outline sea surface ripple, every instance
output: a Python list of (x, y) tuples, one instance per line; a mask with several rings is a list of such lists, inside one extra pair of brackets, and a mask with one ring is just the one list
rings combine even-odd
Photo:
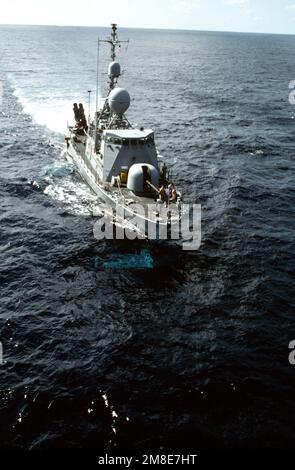
[[(0, 446), (7, 449), (98, 448), (102, 449), (217, 448), (290, 447), (294, 444), (295, 374), (288, 361), (288, 344), (295, 338), (294, 315), (294, 232), (295, 226), (294, 109), (288, 101), (288, 83), (295, 78), (294, 36), (121, 29), (121, 39), (131, 38), (128, 52), (123, 46), (119, 58), (125, 71), (121, 81), (133, 98), (128, 116), (133, 122), (155, 129), (158, 148), (165, 157), (187, 202), (202, 204), (202, 246), (198, 252), (184, 252), (178, 246), (144, 244), (155, 264), (148, 270), (105, 269), (102, 262), (116, 255), (123, 257), (142, 250), (142, 243), (99, 242), (94, 239), (92, 209), (98, 201), (63, 156), (63, 133), (67, 120), (72, 120), (72, 102), (87, 102), (87, 89), (95, 90), (97, 35), (108, 35), (108, 29), (83, 28), (0, 26), (0, 76), (3, 92), (0, 114), (0, 168), (1, 226), (0, 269), (1, 295), (0, 332), (5, 364), (0, 367)], [(101, 50), (100, 78), (108, 66), (106, 51)]]

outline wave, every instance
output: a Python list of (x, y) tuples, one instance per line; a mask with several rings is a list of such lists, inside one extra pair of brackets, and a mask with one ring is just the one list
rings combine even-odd
[[(88, 104), (79, 96), (69, 97), (67, 92), (66, 97), (58, 96), (53, 97), (49, 95), (43, 95), (35, 96), (32, 94), (29, 98), (27, 95), (24, 88), (14, 85), (13, 95), (18, 99), (22, 106), (24, 114), (29, 114), (38, 125), (45, 126), (50, 130), (57, 133), (66, 134), (68, 125), (74, 125), (73, 102), (82, 102), (88, 115)], [(90, 108), (90, 115), (93, 116), (95, 111), (93, 102)], [(99, 102), (104, 98), (100, 97)]]
[(52, 99), (48, 98), (48, 100), (36, 101), (25, 96), (24, 95), (21, 90), (16, 88), (14, 91), (14, 95), (18, 98), (23, 108), (23, 112), (32, 116), (33, 120), (38, 124), (42, 126), (46, 126), (51, 131), (64, 134), (67, 130), (67, 124), (72, 125), (73, 123), (73, 115), (72, 108), (73, 104), (71, 100)]

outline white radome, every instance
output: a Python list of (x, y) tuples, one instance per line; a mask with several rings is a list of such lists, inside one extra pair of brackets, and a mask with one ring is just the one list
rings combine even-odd
[(121, 116), (126, 112), (130, 105), (130, 100), (131, 102), (130, 96), (127, 90), (122, 88), (117, 87), (109, 94), (108, 101), (110, 107), (113, 112), (118, 115)]
[(118, 78), (121, 74), (121, 68), (119, 63), (117, 62), (112, 62), (109, 64), (108, 75), (110, 77)]

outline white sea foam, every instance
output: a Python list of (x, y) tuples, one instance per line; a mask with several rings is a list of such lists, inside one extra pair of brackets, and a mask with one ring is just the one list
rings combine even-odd
[[(31, 115), (34, 121), (38, 124), (46, 127), (52, 131), (63, 134), (67, 132), (67, 125), (74, 125), (73, 102), (83, 103), (86, 115), (89, 113), (88, 104), (79, 96), (73, 96), (73, 98), (51, 97), (47, 96), (33, 97), (35, 96), (28, 97), (23, 89), (17, 86), (15, 86), (14, 94), (18, 99), (22, 105), (24, 113)], [(94, 103), (92, 103), (90, 110), (90, 115), (94, 116)], [(101, 104), (102, 99), (100, 96), (99, 100), (99, 104)]]
[(74, 168), (74, 164), (66, 160), (63, 151), (61, 154), (61, 160), (57, 160), (52, 164), (44, 167), (44, 176), (47, 183), (44, 193), (63, 205), (65, 209), (72, 213), (83, 215), (103, 215), (99, 208), (99, 202), (97, 197), (88, 186), (88, 185), (81, 180), (77, 180), (73, 175)]
[(73, 105), (72, 101), (59, 99), (43, 100), (28, 99), (20, 89), (16, 88), (14, 91), (15, 96), (18, 98), (23, 107), (23, 112), (32, 116), (33, 120), (38, 124), (46, 127), (54, 132), (63, 133), (67, 132), (67, 123), (72, 126), (73, 122), (73, 113), (72, 109)]
[(99, 203), (97, 198), (85, 184), (73, 181), (69, 179), (63, 179), (59, 184), (52, 182), (48, 179), (49, 185), (45, 188), (44, 193), (63, 205), (65, 209), (72, 213), (79, 215), (94, 215), (98, 216), (103, 214), (102, 213), (99, 208)]
[[(74, 166), (66, 161), (62, 152), (61, 157), (62, 159), (44, 168), (44, 176), (48, 184), (44, 191), (44, 193), (63, 205), (66, 210), (72, 213), (83, 215), (101, 216), (102, 213), (99, 207), (99, 202), (97, 197), (83, 181), (78, 181), (74, 179), (72, 174)], [(82, 101), (81, 96), (65, 97), (57, 96), (52, 98), (44, 91), (40, 91), (39, 97), (34, 94), (34, 88), (29, 88), (33, 93), (28, 96), (26, 84), (18, 84), (15, 80), (11, 79), (14, 89), (14, 94), (22, 105), (24, 113), (29, 114), (37, 124), (45, 126), (52, 131), (61, 134), (67, 133), (67, 125), (74, 125), (73, 102), (84, 103), (85, 112), (88, 116), (88, 104)], [(94, 102), (90, 109), (90, 114), (94, 116)], [(102, 104), (103, 99), (99, 97), (99, 105)]]

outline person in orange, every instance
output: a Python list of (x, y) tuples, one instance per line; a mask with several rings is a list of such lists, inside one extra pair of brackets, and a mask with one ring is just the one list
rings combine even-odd
[(172, 182), (169, 186), (169, 198), (170, 202), (175, 203), (177, 200), (177, 192), (174, 184)]
[(168, 189), (164, 186), (166, 185), (162, 185), (159, 191), (159, 198), (162, 203), (165, 203), (166, 207), (168, 206), (168, 196), (166, 190)]

